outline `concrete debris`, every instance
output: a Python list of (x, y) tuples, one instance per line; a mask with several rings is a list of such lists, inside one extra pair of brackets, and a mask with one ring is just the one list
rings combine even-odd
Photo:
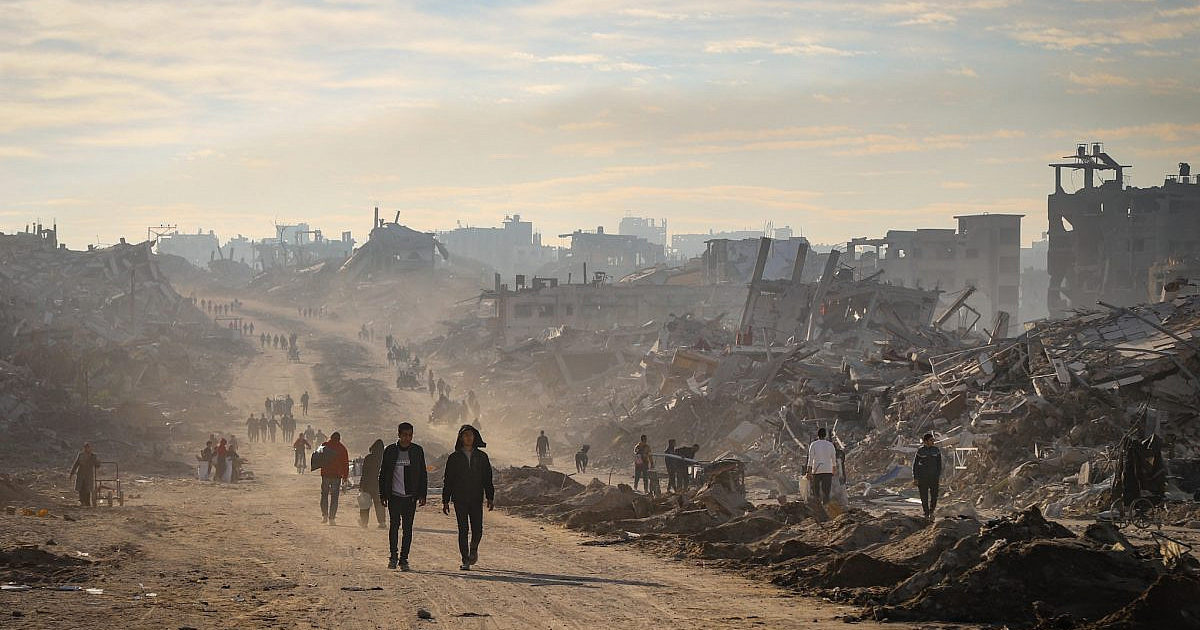
[(22, 462), (58, 465), (85, 440), (92, 440), (107, 458), (128, 460), (134, 456), (177, 471), (177, 467), (160, 458), (170, 440), (182, 437), (189, 418), (225, 412), (218, 400), (209, 394), (226, 381), (226, 368), (246, 350), (233, 330), (209, 320), (189, 297), (179, 295), (159, 267), (160, 257), (151, 252), (151, 242), (77, 251), (51, 246), (50, 240), (29, 238), (32, 234), (0, 235), (0, 363), (0, 429), (7, 437), (0, 445), (0, 456), (20, 453)]

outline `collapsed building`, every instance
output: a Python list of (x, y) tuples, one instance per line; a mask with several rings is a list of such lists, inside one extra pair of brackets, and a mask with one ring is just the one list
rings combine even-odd
[[(282, 268), (302, 268), (326, 260), (340, 262), (345, 261), (352, 253), (355, 242), (350, 231), (343, 231), (340, 239), (331, 239), (325, 236), (321, 229), (312, 229), (308, 223), (300, 223), (293, 225), (276, 225), (276, 238), (266, 239), (252, 245), (256, 264), (259, 271), (266, 271)], [(232, 260), (234, 240), (228, 244), (230, 249), (228, 258)]]
[(560, 234), (559, 238), (570, 239), (570, 247), (561, 252), (560, 259), (556, 265), (539, 269), (538, 275), (562, 275), (580, 270), (586, 277), (589, 269), (594, 273), (600, 273), (610, 278), (619, 278), (634, 271), (666, 262), (664, 246), (660, 243), (653, 243), (640, 236), (605, 233), (603, 226), (598, 226), (594, 232), (579, 230), (566, 234)]
[(374, 225), (366, 243), (355, 251), (340, 267), (339, 274), (350, 280), (364, 279), (380, 273), (432, 270), (439, 260), (449, 261), (449, 254), (446, 248), (436, 240), (433, 233), (421, 232), (399, 223), (399, 211), (393, 221), (389, 222), (379, 217), (379, 209), (375, 208)]
[[(1048, 269), (1050, 280), (1047, 298), (1051, 316), (1061, 316), (1071, 308), (1086, 307), (1100, 301), (1127, 307), (1147, 299), (1152, 268), (1173, 259), (1181, 259), (1200, 251), (1200, 176), (1192, 176), (1188, 163), (1180, 163), (1178, 173), (1166, 175), (1162, 186), (1140, 188), (1126, 185), (1126, 171), (1130, 166), (1121, 164), (1105, 152), (1102, 143), (1078, 144), (1075, 154), (1049, 165), (1055, 172), (1055, 190), (1047, 198), (1049, 236)], [(1067, 190), (1064, 175), (1082, 174), (1082, 187), (1072, 192)]]
[(188, 430), (187, 421), (224, 411), (204, 390), (222, 385), (226, 370), (243, 350), (231, 329), (213, 324), (195, 305), (193, 299), (179, 295), (159, 268), (162, 257), (152, 252), (152, 241), (75, 251), (59, 245), (49, 234), (0, 235), (0, 364), (0, 446), (0, 453), (29, 463), (45, 459), (60, 465), (66, 453), (77, 452), (81, 439), (89, 439), (110, 456), (155, 460), (170, 438)]
[(960, 307), (970, 307), (985, 324), (991, 324), (1003, 311), (1009, 317), (1017, 317), (1020, 307), (1021, 267), (1020, 262), (1020, 222), (1023, 215), (1003, 214), (957, 215), (958, 229), (889, 230), (883, 238), (854, 238), (847, 244), (846, 261), (865, 275), (881, 272), (888, 282), (902, 286), (941, 289), (948, 300), (970, 289), (973, 294)]

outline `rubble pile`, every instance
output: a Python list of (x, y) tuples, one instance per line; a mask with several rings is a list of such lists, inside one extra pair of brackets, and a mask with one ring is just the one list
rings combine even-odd
[(1036, 507), (985, 523), (970, 517), (943, 518), (932, 522), (892, 511), (877, 516), (854, 508), (831, 520), (819, 505), (796, 501), (728, 511), (704, 505), (700, 499), (710, 487), (730, 482), (737, 476), (726, 471), (708, 479), (703, 487), (689, 494), (655, 498), (636, 493), (623, 483), (613, 487), (596, 480), (583, 487), (557, 472), (528, 467), (503, 471), (498, 476), (498, 493), (515, 514), (544, 518), (602, 536), (595, 544), (635, 543), (648, 550), (678, 558), (690, 558), (798, 590), (864, 606), (862, 617), (880, 620), (1002, 622), (1019, 629), (1050, 620), (1063, 629), (1094, 622), (1093, 628), (1157, 627), (1145, 619), (1169, 619), (1188, 623), (1160, 627), (1193, 627), (1200, 619), (1187, 611), (1162, 610), (1150, 602), (1165, 602), (1170, 594), (1195, 592), (1200, 575), (1189, 568), (1195, 562), (1188, 554), (1168, 563), (1156, 546), (1135, 546), (1110, 527), (1080, 538), (1058, 523), (1046, 520)]
[(955, 459), (955, 494), (984, 507), (1037, 504), (1051, 513), (1090, 514), (1109, 503), (1118, 443), (1131, 426), (1158, 427), (1172, 449), (1171, 459), (1193, 460), (1200, 445), (1200, 423), (1195, 422), (1200, 404), (1200, 352), (1200, 299), (1188, 298), (1130, 309), (1087, 312), (1065, 320), (1037, 322), (1020, 337), (932, 358), (932, 372), (918, 381), (898, 387), (886, 412), (848, 455), (848, 464), (856, 477), (870, 479), (906, 462), (915, 436), (931, 430)]
[(90, 439), (109, 457), (127, 459), (137, 453), (142, 461), (157, 461), (172, 439), (188, 427), (188, 420), (224, 412), (218, 397), (211, 393), (228, 381), (227, 368), (246, 348), (227, 330), (213, 325), (189, 298), (180, 296), (159, 269), (159, 258), (150, 252), (151, 243), (121, 244), (109, 248), (71, 251), (30, 234), (0, 235), (0, 361), (0, 429), (7, 437), (0, 445), (0, 455), (23, 465), (44, 464), (62, 465), (84, 439)]

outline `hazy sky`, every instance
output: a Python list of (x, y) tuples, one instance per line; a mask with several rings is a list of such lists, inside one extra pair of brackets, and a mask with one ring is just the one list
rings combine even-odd
[(950, 227), (953, 213), (1024, 212), (1023, 241), (1032, 241), (1045, 227), (1045, 196), (1054, 186), (1049, 160), (1072, 152), (1075, 141), (1099, 140), (1132, 171), (1133, 185), (1154, 186), (1181, 160), (1200, 164), (1200, 3), (1115, 1), (810, 2), (609, 0), (525, 2), (208, 2), (0, 1), (0, 230), (11, 231), (36, 218), (57, 220), (68, 245), (145, 238), (146, 227), (161, 222), (257, 236), (271, 234), (271, 223), (305, 220), (331, 234), (349, 228), (362, 239), (374, 204), (418, 229), (497, 224), (505, 213), (521, 213), (546, 235), (615, 223), (626, 213), (667, 218), (672, 232), (757, 228), (770, 219), (824, 243), (882, 234), (887, 228)]

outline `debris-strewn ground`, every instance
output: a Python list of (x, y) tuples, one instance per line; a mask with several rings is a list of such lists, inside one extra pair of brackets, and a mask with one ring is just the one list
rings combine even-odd
[(202, 435), (201, 425), (228, 412), (219, 394), (230, 385), (230, 367), (249, 356), (249, 348), (225, 322), (216, 322), (199, 310), (193, 298), (179, 295), (159, 268), (160, 258), (151, 253), (149, 243), (83, 251), (56, 248), (31, 234), (0, 235), (0, 374), (0, 457), (13, 467), (68, 466), (84, 441), (92, 441), (103, 458), (148, 472), (181, 471), (178, 462), (167, 454), (173, 444)]
[[(872, 514), (855, 508), (831, 519), (820, 506), (796, 501), (764, 505), (736, 515), (707, 507), (695, 500), (723, 480), (714, 479), (694, 493), (651, 499), (624, 485), (608, 486), (596, 480), (585, 486), (557, 472), (528, 467), (502, 471), (498, 492), (514, 513), (543, 518), (597, 534), (601, 544), (634, 543), (656, 553), (716, 565), (797, 590), (863, 606), (862, 619), (1004, 623), (1016, 628), (1051, 623), (1045, 627), (1072, 628), (1079, 624), (1121, 619), (1131, 627), (1156, 627), (1129, 618), (1151, 618), (1148, 603), (1200, 585), (1192, 558), (1166, 563), (1155, 545), (1135, 546), (1109, 526), (1097, 526), (1086, 536), (1078, 536), (1062, 525), (1045, 519), (1036, 507), (984, 523), (972, 517), (943, 518), (933, 521), (897, 513)], [(1200, 616), (1185, 610), (1170, 614), (1184, 627), (1200, 627)]]

